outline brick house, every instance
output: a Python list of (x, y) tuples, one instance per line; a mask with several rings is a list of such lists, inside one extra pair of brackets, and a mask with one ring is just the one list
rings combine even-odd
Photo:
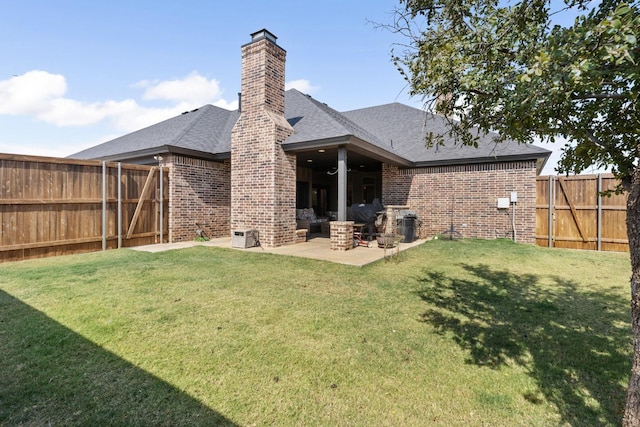
[[(240, 109), (232, 111), (208, 105), (75, 154), (71, 157), (149, 164), (157, 164), (159, 158), (170, 170), (169, 240), (174, 242), (194, 239), (196, 229), (202, 229), (210, 237), (227, 237), (235, 229), (258, 229), (262, 245), (271, 247), (295, 243), (296, 208), (313, 208), (319, 216), (335, 211), (339, 222), (347, 221), (348, 205), (378, 198), (386, 205), (405, 205), (416, 211), (422, 222), (420, 237), (430, 237), (454, 227), (463, 237), (494, 238), (511, 236), (514, 222), (519, 241), (535, 243), (535, 179), (551, 152), (538, 147), (513, 143), (495, 144), (489, 134), (481, 140), (478, 149), (447, 141), (444, 146), (425, 148), (425, 134), (430, 131), (446, 133), (445, 119), (399, 103), (393, 103), (341, 113), (297, 90), (285, 90), (285, 52), (276, 42), (276, 37), (266, 29), (251, 34), (251, 41), (242, 47), (242, 75)], [(509, 197), (512, 191), (517, 193), (517, 212), (496, 209), (496, 199)]]

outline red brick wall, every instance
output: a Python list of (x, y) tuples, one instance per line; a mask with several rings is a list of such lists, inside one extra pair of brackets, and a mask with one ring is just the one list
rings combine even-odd
[(260, 109), (267, 109), (277, 115), (284, 115), (285, 66), (286, 56), (286, 51), (266, 38), (242, 46), (242, 60), (241, 83), (242, 102), (241, 106), (242, 112)]
[(171, 242), (189, 241), (195, 238), (197, 229), (203, 230), (208, 237), (221, 237), (230, 235), (230, 162), (222, 163), (180, 156), (167, 156), (164, 164), (170, 167), (169, 232), (169, 238)]
[(512, 238), (512, 223), (513, 205), (509, 210), (497, 209), (497, 198), (509, 198), (511, 192), (516, 190), (518, 199), (515, 209), (515, 222), (516, 238), (518, 242), (535, 243), (536, 161), (453, 166), (449, 166), (409, 169), (400, 169), (394, 166), (383, 164), (383, 204), (388, 205), (409, 205), (417, 214), (422, 223), (419, 235), (423, 238), (429, 238), (448, 230), (453, 219), (454, 229), (458, 231), (466, 238)]
[(283, 152), (281, 143), (294, 132), (284, 117), (285, 51), (269, 40), (264, 39), (242, 46), (242, 98), (241, 115), (232, 132), (231, 151), (231, 230), (244, 229), (258, 229), (261, 245), (272, 247), (295, 243), (296, 156)]

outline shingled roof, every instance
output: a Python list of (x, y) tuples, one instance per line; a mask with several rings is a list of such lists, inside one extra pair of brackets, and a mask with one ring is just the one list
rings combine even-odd
[[(537, 159), (540, 168), (551, 152), (536, 146), (506, 142), (497, 144), (492, 140), (495, 135), (486, 135), (480, 140), (478, 148), (464, 146), (445, 137), (445, 146), (425, 148), (425, 135), (430, 131), (443, 134), (447, 132), (445, 119), (399, 103), (394, 103), (340, 113), (321, 102), (292, 88), (285, 93), (285, 116), (294, 129), (294, 134), (282, 143), (285, 150), (290, 151), (340, 144), (351, 144), (361, 152), (369, 152), (376, 158), (407, 166), (422, 166)], [(230, 157), (231, 131), (239, 116), (239, 111), (231, 111), (210, 105), (206, 105), (200, 108), (74, 154), (69, 157), (85, 159), (128, 160), (147, 157), (166, 152), (186, 154), (209, 159), (226, 159)]]
[(292, 89), (285, 93), (285, 116), (294, 127), (295, 133), (285, 141), (285, 145), (290, 144), (303, 143), (309, 141), (319, 141), (337, 138), (355, 137), (386, 149), (391, 149), (390, 145), (386, 144), (373, 133), (352, 121), (346, 116), (315, 99), (296, 90)]
[(494, 140), (498, 135), (494, 133), (483, 134), (479, 133), (478, 147), (467, 146), (455, 141), (449, 137), (445, 137), (444, 145), (439, 145), (427, 148), (425, 139), (428, 132), (441, 135), (448, 135), (447, 121), (444, 117), (426, 112), (400, 103), (393, 103), (384, 105), (344, 112), (343, 115), (358, 125), (368, 130), (382, 140), (391, 145), (391, 150), (400, 156), (411, 160), (417, 166), (449, 165), (454, 164), (494, 162), (500, 160), (539, 159), (545, 161), (551, 151), (533, 145), (519, 144), (512, 141), (498, 143)]
[(239, 116), (239, 112), (228, 110), (211, 105), (206, 105), (200, 108), (185, 112), (180, 115), (71, 155), (70, 158), (115, 160), (139, 158), (164, 152), (175, 152), (194, 155), (209, 158), (214, 158), (229, 151), (231, 131)]

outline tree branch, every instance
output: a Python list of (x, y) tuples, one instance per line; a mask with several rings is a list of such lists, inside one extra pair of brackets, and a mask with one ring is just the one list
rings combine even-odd
[(488, 92), (482, 90), (474, 89), (470, 89), (469, 92), (476, 95), (487, 96), (491, 96), (496, 94)]
[(629, 95), (614, 93), (615, 94), (605, 93), (591, 93), (583, 94), (571, 93), (571, 99), (574, 100), (600, 99), (626, 99)]
[[(586, 136), (587, 140), (597, 147), (602, 150), (608, 151), (608, 146), (595, 136), (591, 130), (587, 129), (580, 129), (576, 132), (577, 131), (571, 132), (575, 139), (577, 133), (582, 133)], [(563, 128), (567, 128), (571, 127), (571, 123), (566, 120), (560, 119), (558, 120), (563, 124)]]
[(596, 146), (603, 150), (608, 151), (608, 147), (597, 138), (590, 130), (586, 129), (585, 128), (584, 132), (589, 141)]

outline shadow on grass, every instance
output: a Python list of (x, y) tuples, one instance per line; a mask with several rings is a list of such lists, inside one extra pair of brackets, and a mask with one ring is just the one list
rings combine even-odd
[[(545, 399), (557, 407), (563, 422), (572, 425), (619, 425), (622, 417), (626, 392), (625, 387), (631, 367), (630, 360), (631, 339), (627, 301), (617, 295), (609, 295), (605, 291), (591, 292), (580, 287), (576, 283), (555, 277), (532, 275), (515, 275), (509, 272), (492, 269), (485, 265), (461, 265), (471, 276), (466, 279), (453, 278), (438, 272), (424, 271), (418, 279), (421, 287), (417, 295), (431, 307), (421, 315), (422, 321), (433, 326), (438, 333), (449, 335), (467, 352), (469, 363), (494, 369), (506, 364), (519, 364), (538, 384), (538, 391), (525, 393), (522, 397), (534, 404), (540, 404)], [(539, 282), (543, 279), (554, 283), (543, 288)]]
[(233, 422), (167, 383), (94, 344), (43, 314), (4, 292), (0, 291), (0, 425), (191, 425), (220, 425), (235, 426)]

